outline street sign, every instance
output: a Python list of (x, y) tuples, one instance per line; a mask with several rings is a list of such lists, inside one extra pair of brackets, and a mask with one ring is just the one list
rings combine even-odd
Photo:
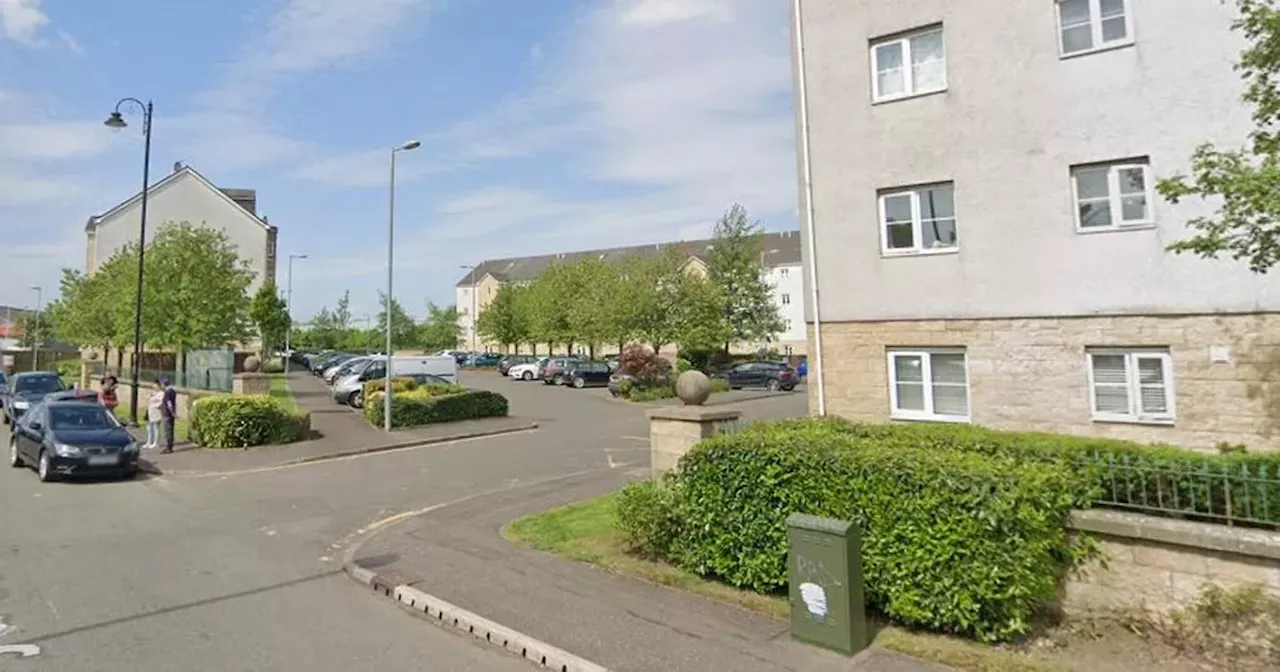
[(788, 533), (788, 573), (790, 597), (791, 629), (793, 638), (851, 655), (869, 646), (869, 631), (864, 600), (864, 590), (860, 556), (860, 536), (852, 522), (843, 521), (804, 514), (793, 514), (787, 519)]

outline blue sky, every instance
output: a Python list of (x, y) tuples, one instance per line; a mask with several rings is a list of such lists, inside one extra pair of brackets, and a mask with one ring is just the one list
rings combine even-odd
[(421, 139), (423, 149), (400, 156), (398, 177), (396, 297), (415, 315), (425, 314), (425, 302), (452, 303), (460, 265), (488, 258), (707, 236), (713, 221), (728, 204), (739, 200), (771, 230), (795, 228), (797, 205), (787, 3), (776, 0), (221, 0), (212, 3), (153, 0), (0, 0), (0, 304), (33, 304), (32, 283), (55, 287), (61, 266), (84, 267), (83, 221), (138, 191), (142, 141), (137, 128), (113, 135), (100, 122), (123, 96), (155, 99), (153, 165), (161, 176), (177, 160), (192, 166), (220, 186), (256, 188), (260, 210), (280, 229), (280, 255), (309, 254), (294, 270), (294, 314), (303, 320), (350, 288), (355, 313), (376, 313), (377, 289), (385, 284), (387, 149), (407, 139)]

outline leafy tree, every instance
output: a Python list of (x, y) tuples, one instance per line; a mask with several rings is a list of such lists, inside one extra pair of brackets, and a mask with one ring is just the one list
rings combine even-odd
[(506, 347), (532, 341), (532, 326), (529, 300), (532, 290), (528, 285), (507, 284), (500, 287), (490, 302), (479, 315), (477, 321), (477, 333), (486, 339), (500, 344)]
[(54, 326), (50, 319), (50, 311), (44, 310), (38, 313), (34, 312), (24, 313), (16, 322), (21, 334), (20, 341), (21, 346), (25, 348), (31, 348), (38, 344), (43, 348), (47, 348), (54, 340), (55, 331)]
[(327, 307), (322, 307), (311, 320), (306, 339), (311, 347), (322, 349), (335, 349), (341, 346), (344, 334), (338, 329), (336, 317)]
[(1157, 182), (1157, 190), (1170, 202), (1176, 204), (1185, 198), (1221, 199), (1221, 205), (1213, 215), (1192, 218), (1186, 223), (1194, 235), (1169, 245), (1168, 249), (1177, 253), (1191, 253), (1211, 259), (1223, 254), (1247, 263), (1254, 273), (1265, 273), (1280, 260), (1280, 175), (1280, 91), (1276, 88), (1280, 75), (1280, 13), (1275, 0), (1236, 0), (1241, 13), (1231, 28), (1242, 33), (1250, 45), (1241, 53), (1236, 69), (1248, 84), (1242, 100), (1252, 105), (1255, 129), (1242, 149), (1219, 149), (1210, 143), (1200, 144), (1191, 157), (1191, 176), (1177, 175)]
[(563, 279), (564, 303), (574, 341), (586, 344), (592, 359), (599, 344), (616, 340), (622, 332), (615, 307), (619, 303), (620, 273), (618, 268), (596, 257), (588, 257), (568, 267)]
[(63, 269), (60, 284), (60, 299), (48, 309), (57, 336), (60, 340), (81, 346), (102, 348), (104, 353), (114, 344), (118, 333), (113, 305), (125, 300), (123, 289), (112, 288), (112, 284), (121, 285), (112, 275), (121, 265), (110, 261), (91, 277), (73, 269)]
[(427, 308), (428, 316), (419, 328), (419, 345), (425, 349), (433, 351), (456, 348), (461, 335), (462, 328), (459, 322), (459, 314), (456, 306), (439, 307), (428, 301)]
[(332, 314), (334, 328), (341, 332), (347, 332), (351, 327), (350, 298), (350, 291), (346, 290), (343, 295), (339, 300), (335, 309)]
[(724, 318), (725, 312), (724, 296), (719, 287), (708, 279), (686, 272), (678, 287), (678, 296), (673, 318), (676, 322), (676, 342), (681, 352), (707, 351), (719, 348), (733, 336)]
[(734, 203), (716, 223), (714, 233), (714, 244), (709, 256), (709, 279), (718, 287), (723, 298), (723, 314), (730, 336), (723, 344), (726, 352), (731, 342), (768, 341), (785, 329), (785, 324), (772, 297), (772, 289), (764, 279), (762, 257), (762, 233), (759, 223), (751, 221), (745, 208)]
[(572, 296), (573, 284), (572, 271), (569, 265), (562, 264), (553, 264), (543, 271), (530, 286), (530, 302), (532, 317), (532, 338), (537, 342), (547, 343), (550, 350), (556, 344), (566, 344), (571, 349), (576, 337), (565, 306)]
[[(412, 318), (405, 312), (400, 304), (392, 296), (389, 303), (391, 316), (392, 345), (393, 349), (416, 347), (418, 338), (417, 326)], [(385, 348), (385, 330), (387, 322), (387, 314), (388, 298), (385, 293), (379, 291), (379, 301), (384, 307), (377, 317), (379, 329), (384, 335), (383, 345), (380, 349)]]
[(677, 251), (673, 249), (658, 255), (633, 255), (622, 262), (624, 266), (620, 273), (620, 283), (626, 288), (619, 294), (626, 297), (616, 313), (622, 324), (622, 332), (649, 345), (655, 353), (666, 345), (676, 342), (681, 332), (681, 323), (676, 315), (684, 284), (689, 278), (684, 269), (686, 259)]
[(273, 282), (266, 282), (259, 288), (252, 301), (249, 314), (260, 339), (263, 359), (268, 357), (282, 347), (285, 342), (291, 323), (286, 302), (279, 295), (277, 288)]
[(254, 276), (247, 261), (241, 259), (224, 231), (194, 226), (185, 222), (162, 227), (150, 245), (146, 257), (144, 321), (155, 330), (148, 342), (174, 347), (180, 352), (246, 340), (250, 331), (248, 287)]

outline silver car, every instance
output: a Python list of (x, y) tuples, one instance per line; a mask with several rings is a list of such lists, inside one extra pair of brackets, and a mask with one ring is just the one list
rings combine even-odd
[(328, 369), (323, 373), (323, 378), (326, 383), (333, 384), (339, 381), (343, 378), (359, 368), (363, 368), (363, 365), (373, 358), (370, 356), (362, 356), (347, 360), (346, 362)]

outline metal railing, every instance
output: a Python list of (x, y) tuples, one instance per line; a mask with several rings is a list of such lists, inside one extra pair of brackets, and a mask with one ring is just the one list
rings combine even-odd
[(1206, 460), (1197, 468), (1187, 468), (1111, 454), (1096, 454), (1078, 461), (1078, 466), (1090, 470), (1102, 492), (1094, 502), (1094, 506), (1131, 510), (1157, 515), (1222, 524), (1280, 529), (1280, 465), (1259, 461), (1255, 463), (1214, 463)]
[[(189, 389), (223, 392), (231, 391), (231, 369), (214, 367), (202, 371), (188, 372), (164, 370), (144, 369), (140, 370), (140, 380), (145, 383), (153, 383), (162, 378), (170, 380), (174, 387)], [(94, 362), (89, 365), (89, 374), (92, 380), (99, 380), (108, 368), (102, 362)], [(129, 383), (133, 372), (128, 369), (116, 372), (112, 369), (122, 383)]]

